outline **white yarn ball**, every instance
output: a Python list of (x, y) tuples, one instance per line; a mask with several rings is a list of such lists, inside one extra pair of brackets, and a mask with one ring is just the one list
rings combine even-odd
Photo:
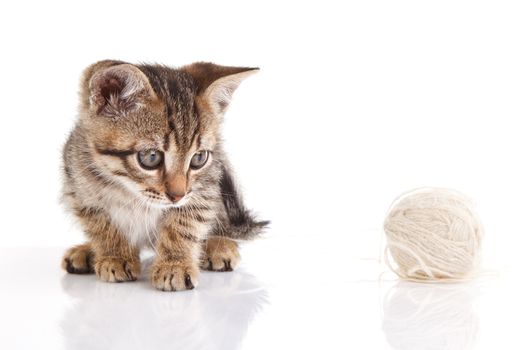
[[(445, 281), (460, 280), (467, 278), (477, 265), (479, 259), (483, 230), (480, 220), (474, 211), (471, 201), (460, 193), (449, 189), (431, 188), (423, 188), (406, 193), (395, 200), (384, 223), (384, 228), (387, 239), (386, 257), (388, 266), (401, 278), (417, 281)], [(397, 266), (391, 266), (387, 256), (389, 252)]]

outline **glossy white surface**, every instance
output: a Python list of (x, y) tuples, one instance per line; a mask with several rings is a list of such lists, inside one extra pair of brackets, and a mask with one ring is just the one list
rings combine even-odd
[(460, 284), (438, 285), (416, 284), (398, 281), (374, 260), (355, 259), (347, 244), (333, 248), (326, 242), (310, 239), (303, 242), (293, 237), (273, 237), (244, 245), (243, 253), (244, 262), (240, 269), (227, 273), (203, 272), (199, 287), (192, 291), (173, 293), (158, 292), (151, 287), (145, 274), (139, 282), (114, 284), (100, 282), (92, 275), (67, 275), (57, 267), (63, 250), (58, 248), (13, 248), (1, 250), (0, 267), (4, 275), (0, 295), (0, 328), (2, 332), (2, 348), (11, 349), (300, 349), (470, 349), (531, 348), (528, 333), (529, 297), (531, 290), (526, 280), (519, 280), (515, 271), (505, 271), (496, 276)]
[[(530, 161), (531, 69), (531, 2), (522, 0), (476, 1), (449, 0), (441, 1), (264, 1), (252, 5), (249, 1), (105, 1), (27, 0), (0, 2), (0, 30), (2, 34), (0, 146), (3, 152), (0, 174), (0, 349), (359, 349), (531, 349), (529, 337), (531, 283), (529, 278), (531, 171)], [(64, 248), (83, 241), (82, 229), (68, 220), (58, 202), (61, 180), (61, 148), (75, 121), (79, 75), (88, 64), (108, 58), (179, 66), (202, 60), (228, 65), (259, 66), (261, 71), (238, 88), (224, 121), (225, 146), (244, 190), (247, 205), (273, 223), (268, 238), (244, 245), (241, 268), (231, 273), (203, 273), (197, 290), (183, 293), (163, 293), (153, 290), (146, 279), (130, 284), (104, 284), (89, 276), (69, 276), (60, 271), (59, 264)], [(381, 225), (391, 201), (402, 192), (421, 186), (452, 187), (473, 198), (486, 230), (484, 252), (487, 268), (500, 275), (466, 284), (435, 286), (398, 282), (377, 263)]]

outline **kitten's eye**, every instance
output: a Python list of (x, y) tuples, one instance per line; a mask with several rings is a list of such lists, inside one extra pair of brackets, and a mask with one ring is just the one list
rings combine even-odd
[(163, 153), (160, 151), (153, 149), (148, 149), (150, 150), (146, 150), (138, 152), (138, 161), (140, 165), (144, 168), (148, 170), (152, 170), (156, 168), (162, 163), (163, 159)]
[(209, 153), (208, 151), (200, 151), (195, 153), (190, 162), (190, 167), (195, 170), (202, 168), (206, 163), (208, 159)]

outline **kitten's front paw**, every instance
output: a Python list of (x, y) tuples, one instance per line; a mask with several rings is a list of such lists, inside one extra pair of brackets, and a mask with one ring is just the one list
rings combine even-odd
[(238, 246), (236, 242), (230, 239), (221, 237), (212, 237), (207, 240), (204, 247), (204, 255), (202, 260), (201, 267), (206, 270), (217, 271), (232, 271), (239, 263), (241, 259), (238, 250)]
[(177, 291), (194, 289), (198, 285), (199, 270), (195, 265), (189, 264), (179, 261), (155, 261), (152, 267), (152, 283), (155, 288), (164, 291)]
[(95, 267), (95, 271), (100, 280), (107, 282), (112, 282), (135, 281), (140, 274), (140, 260), (128, 260), (117, 257), (100, 257), (96, 259)]
[(74, 274), (85, 274), (94, 273), (93, 258), (93, 253), (89, 243), (76, 246), (69, 249), (65, 254), (62, 261), (62, 268), (69, 273)]

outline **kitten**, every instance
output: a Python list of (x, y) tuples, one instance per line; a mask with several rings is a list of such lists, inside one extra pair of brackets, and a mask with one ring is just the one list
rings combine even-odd
[(67, 207), (80, 220), (89, 241), (68, 250), (62, 262), (63, 268), (70, 273), (94, 273), (105, 282), (135, 281), (140, 275), (140, 249), (153, 246), (156, 253), (151, 272), (151, 282), (156, 289), (167, 291), (192, 289), (198, 284), (199, 268), (217, 271), (231, 271), (240, 261), (236, 239), (252, 239), (269, 223), (256, 220), (244, 206), (235, 186), (220, 138), (220, 124), (232, 94), (242, 80), (258, 70), (254, 68), (225, 67), (209, 63), (196, 63), (177, 69), (156, 65), (136, 65), (111, 60), (95, 63), (86, 69), (81, 79), (80, 102), (80, 116), (64, 148), (64, 173), (63, 200)]

